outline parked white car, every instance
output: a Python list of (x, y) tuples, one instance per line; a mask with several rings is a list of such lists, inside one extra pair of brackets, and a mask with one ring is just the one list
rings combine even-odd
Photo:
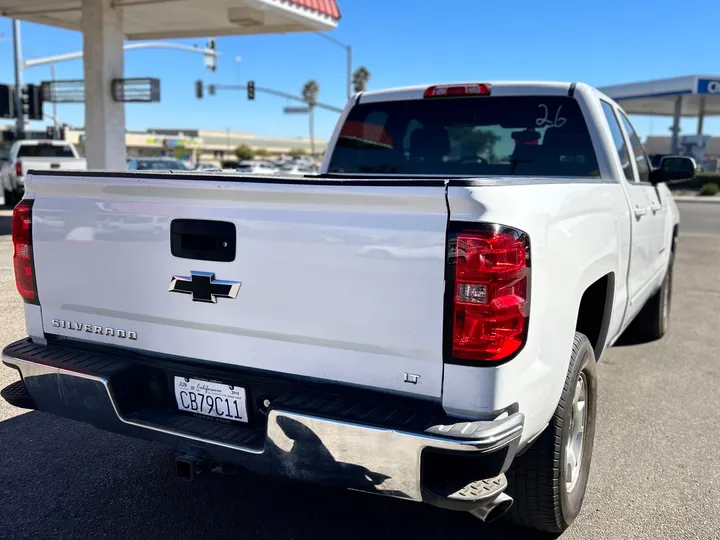
[(80, 157), (74, 145), (62, 140), (21, 140), (15, 142), (11, 147), (8, 161), (4, 162), (0, 171), (6, 204), (14, 205), (23, 197), (25, 178), (29, 170), (39, 171), (46, 170), (85, 170), (87, 166), (86, 160)]
[(235, 170), (238, 172), (259, 175), (274, 174), (278, 172), (278, 168), (272, 163), (267, 161), (253, 160), (249, 160), (247, 161), (241, 161)]
[(143, 158), (135, 158), (129, 161), (128, 166), (128, 170), (137, 171), (188, 171), (192, 170), (182, 161), (174, 158), (166, 157), (145, 157)]
[[(431, 504), (491, 521), (505, 514), (520, 525), (558, 534), (580, 513), (592, 457), (599, 394), (595, 363), (634, 321), (634, 331), (650, 339), (662, 338), (668, 328), (679, 213), (664, 182), (694, 177), (694, 164), (686, 157), (665, 157), (654, 171), (628, 117), (614, 101), (586, 84), (511, 82), (414, 87), (363, 93), (349, 101), (334, 131), (318, 177), (180, 174), (50, 171), (29, 174), (24, 198), (12, 215), (16, 285), (24, 301), (28, 337), (4, 347), (3, 363), (20, 371), (23, 379), (2, 391), (9, 403), (90, 423), (100, 428), (169, 445), (177, 450), (177, 476), (186, 480), (222, 464)], [(159, 234), (134, 236), (121, 229), (81, 243), (71, 234), (79, 227), (91, 228), (114, 213), (158, 218)]]
[(298, 163), (289, 163), (279, 167), (278, 171), (280, 174), (297, 175), (301, 176), (304, 175), (313, 175), (317, 174), (318, 170), (314, 165), (309, 165)]

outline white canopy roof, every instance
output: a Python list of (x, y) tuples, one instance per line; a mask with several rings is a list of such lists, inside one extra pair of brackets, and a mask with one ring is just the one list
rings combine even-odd
[(720, 115), (720, 75), (692, 75), (688, 76), (617, 85), (600, 88), (598, 89), (619, 103), (622, 108), (630, 114), (666, 116), (673, 116), (677, 97), (682, 95), (682, 102), (681, 115), (687, 117), (698, 117), (702, 110), (705, 116)]
[[(165, 39), (210, 36), (264, 34), (330, 30), (336, 27), (340, 14), (336, 0), (113, 0), (113, 7), (123, 7), (123, 31), (128, 40)], [(81, 30), (82, 0), (0, 0), (0, 15), (27, 21), (79, 31)]]

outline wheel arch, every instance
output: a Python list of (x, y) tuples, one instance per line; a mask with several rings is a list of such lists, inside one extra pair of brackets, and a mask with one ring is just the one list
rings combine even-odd
[(606, 346), (615, 293), (615, 272), (609, 272), (591, 283), (584, 291), (579, 304), (575, 330), (585, 335), (589, 340), (593, 348), (596, 360), (599, 360), (601, 354)]

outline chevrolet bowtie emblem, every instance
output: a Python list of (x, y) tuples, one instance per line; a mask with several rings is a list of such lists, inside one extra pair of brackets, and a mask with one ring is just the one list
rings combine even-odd
[(192, 294), (192, 301), (201, 302), (216, 303), (218, 298), (228, 298), (235, 299), (241, 286), (241, 282), (220, 280), (215, 280), (215, 274), (212, 272), (191, 271), (191, 276), (173, 276), (168, 291), (187, 294)]

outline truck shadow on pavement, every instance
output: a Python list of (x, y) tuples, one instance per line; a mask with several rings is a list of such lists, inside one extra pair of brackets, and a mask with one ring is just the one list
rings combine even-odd
[(504, 524), (485, 524), (468, 514), (446, 511), (425, 505), (331, 488), (324, 488), (257, 476), (243, 471), (231, 477), (212, 474), (202, 475), (193, 483), (183, 483), (174, 477), (174, 452), (159, 445), (101, 431), (86, 425), (36, 412), (28, 412), (0, 423), (0, 448), (3, 456), (0, 489), (3, 510), (0, 514), (0, 530), (13, 530), (13, 538), (115, 538), (152, 539), (243, 538), (315, 540), (326, 538), (347, 540), (372, 538), (377, 540), (405, 538), (443, 539), (456, 537), (531, 539), (548, 537)]

